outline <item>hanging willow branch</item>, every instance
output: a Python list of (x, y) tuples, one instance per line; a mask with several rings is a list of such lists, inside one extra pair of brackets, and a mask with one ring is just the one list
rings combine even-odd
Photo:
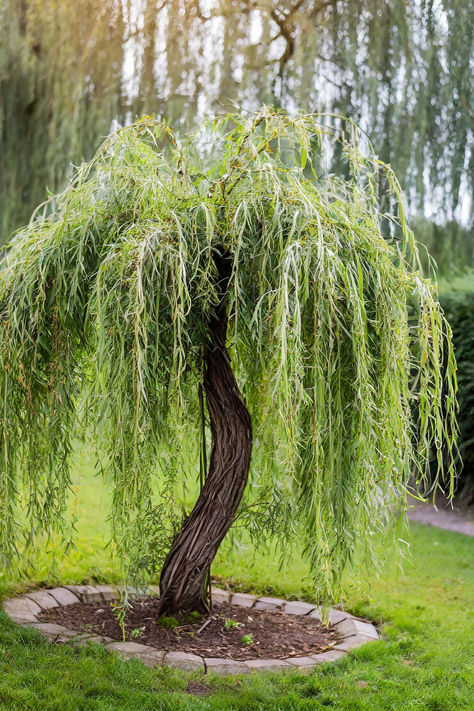
[[(5, 562), (11, 560), (24, 532), (17, 524), (20, 508), (34, 531), (61, 528), (70, 484), (71, 453), (75, 437), (94, 426), (106, 474), (113, 478), (114, 537), (125, 557), (147, 532), (142, 524), (157, 479), (175, 481), (180, 472), (166, 460), (166, 452), (179, 450), (190, 426), (196, 428), (197, 388), (209, 323), (222, 303), (215, 262), (225, 254), (230, 264), (227, 298), (232, 362), (252, 417), (257, 448), (248, 497), (269, 491), (264, 509), (258, 508), (251, 526), (269, 526), (284, 544), (293, 536), (303, 540), (319, 594), (332, 595), (358, 543), (369, 547), (404, 502), (410, 476), (424, 496), (444, 480), (452, 494), (455, 448), (456, 380), (450, 330), (438, 304), (435, 287), (417, 271), (417, 249), (404, 217), (400, 188), (390, 168), (376, 159), (363, 135), (347, 120), (342, 137), (313, 115), (290, 116), (264, 109), (252, 116), (231, 115), (216, 119), (189, 137), (173, 131), (166, 123), (145, 118), (109, 137), (91, 162), (80, 166), (65, 191), (42, 206), (6, 249), (0, 273), (1, 338), (0, 343), (1, 442), (0, 453), (0, 543)], [(376, 208), (380, 173), (393, 192), (392, 215), (381, 215)], [(338, 145), (348, 168), (344, 176), (326, 175), (323, 167)], [(437, 476), (430, 479), (430, 459), (437, 459)], [(382, 222), (389, 226), (390, 239), (382, 238)], [(171, 510), (161, 507), (160, 517), (172, 517)], [(445, 466), (442, 447), (451, 454)]]

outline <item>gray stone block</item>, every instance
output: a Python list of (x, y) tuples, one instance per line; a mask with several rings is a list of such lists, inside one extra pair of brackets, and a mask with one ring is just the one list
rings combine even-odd
[(204, 669), (204, 661), (202, 657), (194, 654), (182, 652), (168, 652), (164, 654), (163, 665), (167, 665), (171, 667), (186, 671), (192, 671), (198, 669)]
[(249, 673), (250, 669), (245, 662), (220, 658), (205, 658), (204, 661), (205, 662), (206, 672), (212, 672), (220, 675), (243, 674)]
[(277, 659), (255, 659), (244, 662), (251, 670), (258, 670), (265, 671), (278, 672), (283, 670), (294, 669), (294, 665), (290, 664), (287, 660)]
[(48, 593), (50, 592), (43, 590), (39, 590), (41, 591), (36, 591), (24, 594), (26, 595), (24, 596), (32, 600), (36, 603), (43, 609), (49, 609), (58, 606), (58, 603), (53, 596)]
[(161, 665), (165, 654), (163, 651), (154, 649), (153, 647), (133, 642), (112, 642), (105, 645), (106, 649), (122, 656), (126, 659), (136, 658), (143, 662), (146, 665), (152, 667)]
[(29, 625), (29, 626), (38, 630), (43, 636), (52, 641), (57, 642), (63, 642), (80, 635), (79, 631), (71, 630), (60, 625), (52, 623), (46, 623), (37, 622)]
[(378, 639), (379, 636), (377, 631), (373, 625), (354, 618), (347, 618), (336, 625), (336, 630), (346, 637), (354, 635), (360, 635), (368, 637), (372, 639)]
[(294, 615), (303, 616), (308, 614), (316, 609), (316, 605), (304, 602), (298, 601), (290, 601), (285, 604), (283, 610), (285, 613)]
[(134, 642), (123, 642), (115, 641), (106, 645), (106, 648), (110, 651), (114, 651), (128, 657), (130, 656), (134, 656), (139, 653), (146, 652), (150, 649), (147, 645), (142, 644)]
[(332, 609), (330, 611), (330, 625), (333, 626), (344, 620), (348, 619), (348, 614), (340, 610)]
[(113, 586), (104, 584), (94, 586), (95, 590), (99, 592), (104, 602), (108, 602), (112, 601), (117, 598), (117, 590)]
[(231, 593), (228, 591), (223, 590), (218, 588), (212, 587), (212, 600), (213, 604), (226, 603), (230, 601)]
[(231, 604), (233, 604), (249, 608), (253, 607), (257, 599), (257, 596), (243, 593), (233, 593), (230, 600)]
[(261, 597), (257, 599), (255, 605), (255, 609), (264, 610), (274, 610), (282, 608), (286, 602), (283, 600), (278, 598), (268, 597)]
[(322, 615), (319, 609), (317, 607), (307, 615), (310, 617), (320, 622), (322, 622)]
[(311, 655), (312, 658), (318, 663), (323, 663), (335, 661), (340, 658), (346, 656), (346, 652), (341, 650), (335, 649), (330, 650), (326, 651), (319, 654)]
[(342, 642), (335, 645), (334, 649), (336, 650), (349, 651), (358, 648), (368, 642), (374, 641), (374, 639), (366, 636), (358, 635), (354, 635), (349, 637), (348, 637)]
[[(340, 610), (334, 609), (330, 609), (328, 615), (329, 613), (329, 623), (331, 627), (347, 619), (350, 615)], [(310, 612), (309, 616), (321, 622), (323, 621), (323, 611), (321, 608), (317, 608)]]
[(303, 656), (301, 657), (286, 658), (282, 660), (296, 667), (313, 667), (317, 666), (318, 662), (314, 658), (310, 656)]
[(36, 616), (32, 615), (28, 616), (22, 615), (15, 615), (11, 614), (13, 615), (9, 615), (9, 618), (13, 623), (26, 626), (30, 625), (36, 622), (37, 620)]
[(150, 651), (140, 653), (137, 657), (141, 662), (147, 666), (152, 667), (161, 666), (163, 663), (165, 652), (161, 650), (156, 650), (150, 647)]
[(82, 585), (76, 584), (78, 585), (64, 585), (63, 587), (68, 590), (76, 596), (81, 602), (85, 602), (85, 595), (87, 587), (86, 585)]
[(64, 587), (70, 591), (74, 594), (79, 598), (81, 602), (88, 603), (99, 603), (104, 601), (102, 594), (99, 589), (95, 586), (91, 585), (65, 585)]
[(19, 598), (8, 599), (3, 602), (3, 607), (8, 616), (27, 619), (31, 621), (35, 621), (37, 616), (41, 611), (41, 607), (34, 601), (26, 597), (17, 597)]
[(78, 597), (69, 590), (64, 587), (59, 587), (49, 590), (48, 592), (58, 603), (60, 605), (64, 606), (72, 604), (76, 604), (80, 601)]

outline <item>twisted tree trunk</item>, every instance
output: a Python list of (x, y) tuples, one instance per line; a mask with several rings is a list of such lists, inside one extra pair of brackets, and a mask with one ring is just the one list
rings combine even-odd
[[(233, 521), (247, 483), (252, 447), (252, 431), (250, 415), (242, 399), (231, 365), (230, 357), (226, 348), (227, 319), (225, 295), (217, 312), (209, 325), (209, 343), (206, 354), (206, 366), (204, 385), (212, 435), (212, 446), (208, 473), (196, 504), (174, 541), (165, 561), (160, 578), (160, 594), (159, 615), (170, 615), (194, 611), (204, 612), (208, 610), (205, 594), (206, 577), (219, 546)], [(227, 286), (228, 275), (224, 275), (224, 292)]]

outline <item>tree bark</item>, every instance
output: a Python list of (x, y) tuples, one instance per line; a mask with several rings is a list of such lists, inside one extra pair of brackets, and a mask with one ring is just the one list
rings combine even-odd
[(233, 522), (247, 483), (252, 449), (252, 431), (250, 415), (242, 399), (231, 365), (230, 357), (226, 348), (227, 318), (224, 296), (215, 317), (211, 319), (209, 326), (209, 342), (205, 356), (206, 362), (204, 385), (212, 435), (212, 446), (208, 473), (196, 504), (174, 540), (161, 571), (159, 615), (171, 615), (194, 611), (205, 612), (209, 610), (205, 595), (206, 577), (219, 546)]

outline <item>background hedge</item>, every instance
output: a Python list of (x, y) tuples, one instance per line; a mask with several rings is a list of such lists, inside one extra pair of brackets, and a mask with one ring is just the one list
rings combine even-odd
[(440, 301), (453, 331), (454, 348), (458, 365), (459, 405), (458, 421), (460, 429), (460, 451), (463, 463), (459, 478), (457, 489), (458, 496), (467, 503), (474, 503), (474, 290), (469, 292), (457, 291), (451, 291), (440, 295)]

